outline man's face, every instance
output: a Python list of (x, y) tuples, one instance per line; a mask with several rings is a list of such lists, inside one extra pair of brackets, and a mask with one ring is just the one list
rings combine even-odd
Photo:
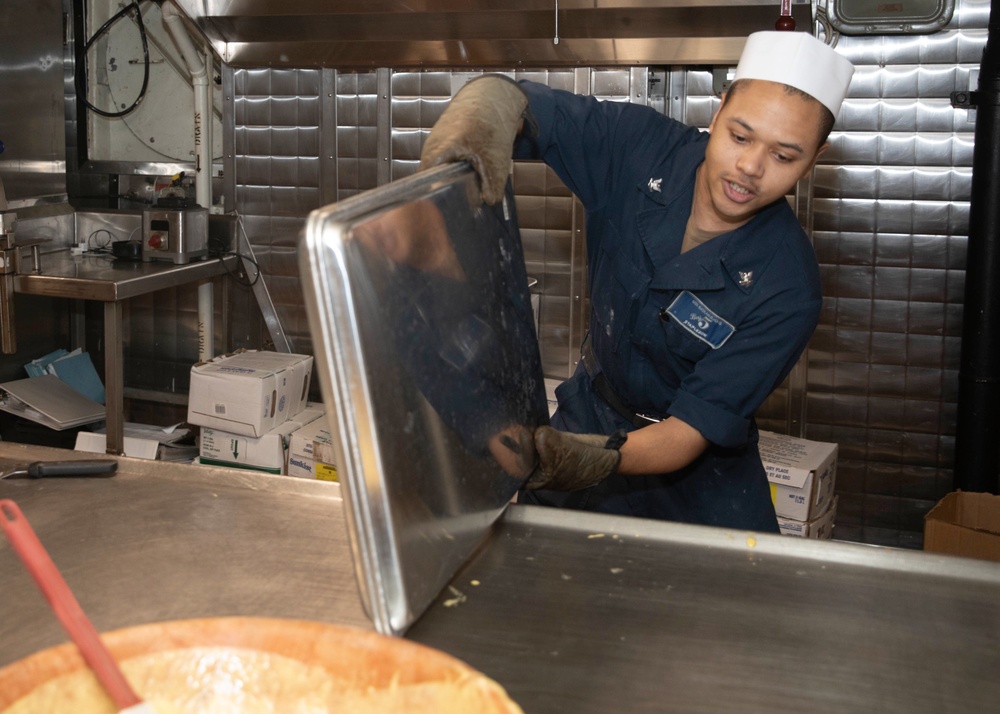
[(706, 151), (705, 161), (699, 169), (693, 209), (698, 228), (708, 231), (729, 231), (745, 223), (764, 207), (788, 193), (797, 181), (808, 173), (827, 145), (819, 146), (819, 125), (823, 105), (814, 100), (786, 91), (783, 85), (755, 79), (730, 97), (726, 96), (710, 127), (711, 136)]

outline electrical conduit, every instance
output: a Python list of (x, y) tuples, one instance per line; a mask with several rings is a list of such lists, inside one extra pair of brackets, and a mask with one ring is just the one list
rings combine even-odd
[[(211, 211), (212, 203), (212, 188), (211, 179), (213, 139), (212, 134), (212, 106), (209, 76), (211, 64), (205, 61), (202, 54), (193, 42), (185, 27), (182, 14), (172, 0), (163, 4), (161, 9), (164, 26), (180, 51), (191, 77), (194, 93), (194, 136), (196, 168), (195, 182), (197, 203)], [(214, 294), (212, 281), (208, 280), (198, 286), (198, 327), (199, 361), (207, 361), (213, 357), (214, 315)]]

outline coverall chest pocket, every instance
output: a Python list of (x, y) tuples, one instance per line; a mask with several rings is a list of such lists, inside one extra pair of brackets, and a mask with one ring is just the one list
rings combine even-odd
[(677, 356), (691, 362), (696, 362), (712, 350), (721, 347), (735, 332), (734, 326), (717, 314), (690, 292), (684, 291), (671, 297), (668, 303), (659, 308), (658, 315), (667, 350)]
[(627, 341), (622, 338), (631, 332), (636, 321), (636, 313), (641, 296), (645, 294), (651, 278), (648, 273), (637, 266), (622, 247), (617, 231), (609, 224), (607, 239), (602, 243), (594, 270), (593, 284), (591, 288), (593, 316), (597, 324), (591, 326), (591, 335), (595, 341), (600, 341), (615, 352), (619, 352)]

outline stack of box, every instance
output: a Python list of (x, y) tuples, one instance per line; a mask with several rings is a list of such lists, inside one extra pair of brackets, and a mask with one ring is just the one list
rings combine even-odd
[(836, 514), (837, 500), (834, 493), (838, 444), (813, 441), (761, 430), (759, 446), (761, 458), (771, 486), (771, 493), (781, 532), (787, 535), (824, 539), (831, 538)]
[(235, 354), (221, 356), (192, 367), (188, 414), (188, 422), (201, 427), (200, 462), (258, 469), (276, 473), (285, 473), (287, 452), (291, 434), (318, 419), (324, 414), (322, 406), (306, 403), (313, 366), (313, 356), (260, 351), (244, 351)]

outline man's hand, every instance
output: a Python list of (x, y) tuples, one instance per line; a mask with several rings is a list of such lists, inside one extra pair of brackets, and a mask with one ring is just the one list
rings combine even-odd
[(443, 164), (467, 160), (479, 177), (483, 201), (490, 205), (498, 204), (502, 200), (511, 165), (513, 144), (528, 104), (527, 95), (512, 79), (498, 75), (487, 75), (471, 81), (458, 92), (435, 124), (423, 147), (420, 163), (421, 170)]
[(610, 436), (595, 434), (576, 434), (559, 431), (546, 425), (535, 429), (534, 440), (540, 463), (525, 485), (527, 490), (544, 489), (562, 491), (572, 491), (594, 486), (616, 472), (621, 459), (619, 448), (626, 438), (623, 431)]

